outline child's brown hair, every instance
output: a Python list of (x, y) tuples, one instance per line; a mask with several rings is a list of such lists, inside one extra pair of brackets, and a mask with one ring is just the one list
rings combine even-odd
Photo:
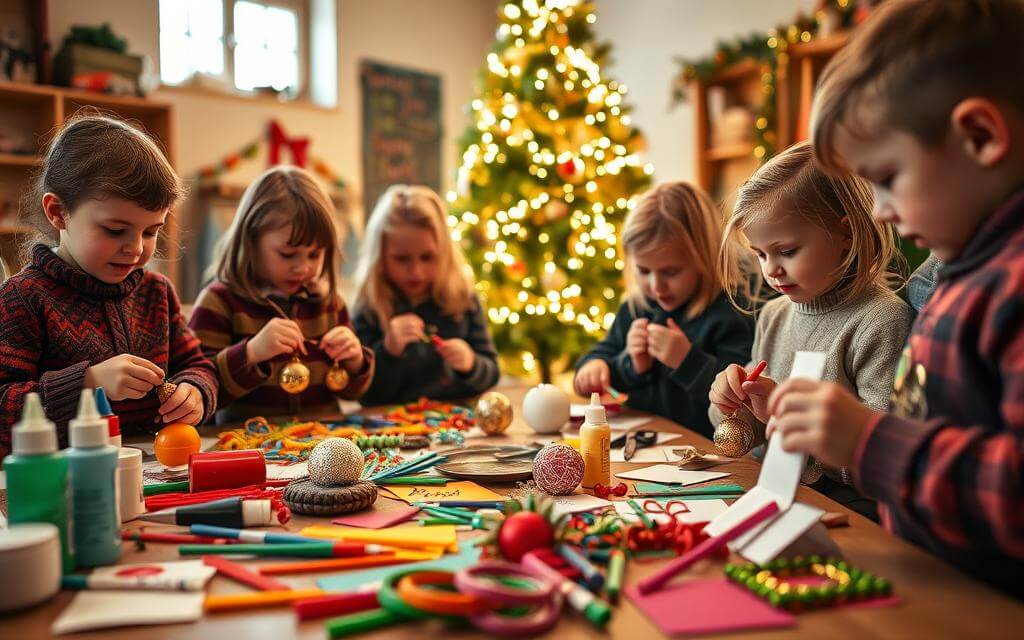
[[(947, 134), (952, 108), (966, 97), (979, 96), (1004, 102), (1024, 112), (1024, 83), (1014, 79), (1024, 64), (1024, 4), (1019, 0), (889, 0), (875, 9), (867, 21), (857, 29), (849, 44), (839, 51), (822, 73), (812, 111), (811, 138), (820, 163), (828, 170), (838, 172), (846, 169), (835, 148), (835, 135), (841, 127), (856, 135), (878, 123), (913, 134), (924, 145), (934, 146)], [(870, 104), (879, 115), (869, 121), (859, 120), (858, 110)]]
[(156, 143), (140, 129), (120, 119), (89, 110), (73, 116), (54, 136), (47, 147), (33, 180), (32, 187), (22, 199), (21, 216), (37, 233), (24, 248), (27, 253), (36, 242), (57, 245), (60, 236), (46, 218), (41, 205), (43, 194), (50, 193), (56, 194), (69, 216), (84, 201), (116, 198), (131, 202), (148, 211), (161, 211), (171, 207), (184, 196), (185, 190), (179, 178)]
[(257, 265), (257, 245), (262, 234), (291, 225), (291, 233), (287, 244), (295, 246), (316, 245), (324, 249), (323, 271), (320, 275), (321, 281), (326, 280), (328, 296), (338, 296), (338, 274), (341, 257), (338, 245), (338, 236), (334, 220), (335, 208), (328, 195), (309, 172), (293, 166), (276, 166), (266, 171), (247, 187), (240, 201), (234, 218), (229, 228), (219, 243), (214, 272), (217, 278), (237, 294), (254, 301), (262, 302), (266, 300), (265, 284), (259, 279)]
[(635, 256), (639, 253), (655, 250), (667, 244), (677, 246), (682, 254), (692, 263), (700, 275), (696, 291), (687, 305), (686, 318), (692, 318), (704, 312), (723, 291), (723, 280), (715, 266), (717, 253), (722, 240), (723, 217), (720, 210), (703, 190), (686, 182), (669, 182), (657, 186), (642, 195), (637, 204), (627, 217), (622, 232), (622, 245), (626, 262), (625, 277), (627, 302), (634, 313), (649, 306), (637, 282), (635, 271)]
[(887, 285), (901, 282), (906, 269), (905, 260), (899, 250), (892, 226), (872, 218), (873, 199), (872, 192), (866, 182), (848, 173), (837, 175), (826, 174), (817, 167), (810, 144), (805, 141), (793, 145), (771, 159), (739, 188), (733, 212), (726, 226), (719, 262), (726, 290), (731, 295), (738, 290), (748, 299), (741, 305), (733, 298), (734, 305), (749, 311), (746, 302), (752, 307), (764, 301), (758, 292), (747, 286), (749, 282), (738, 267), (745, 259), (731, 239), (755, 220), (772, 215), (787, 214), (798, 215), (828, 232), (833, 232), (842, 219), (847, 221), (846, 231), (850, 234), (850, 249), (834, 275), (845, 287), (844, 300), (852, 298), (875, 284)]

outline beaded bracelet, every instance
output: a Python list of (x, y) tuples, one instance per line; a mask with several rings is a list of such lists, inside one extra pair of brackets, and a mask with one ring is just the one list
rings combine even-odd
[[(725, 575), (735, 583), (746, 588), (756, 595), (765, 599), (774, 607), (795, 610), (834, 605), (853, 600), (865, 600), (889, 595), (893, 589), (890, 581), (854, 567), (837, 558), (822, 559), (819, 555), (789, 559), (781, 559), (762, 565), (750, 563), (743, 565), (726, 565)], [(828, 580), (824, 585), (794, 584), (786, 581), (789, 577), (816, 576)]]
[(463, 616), (482, 613), (495, 607), (492, 603), (471, 593), (448, 590), (423, 588), (423, 585), (430, 585), (454, 588), (454, 576), (451, 572), (441, 571), (424, 571), (406, 575), (398, 581), (397, 592), (405, 603), (420, 610), (435, 614)]
[[(454, 584), (460, 591), (503, 606), (530, 605), (541, 605), (549, 602), (556, 589), (554, 584), (526, 568), (516, 564), (498, 561), (483, 561), (476, 565), (462, 570), (455, 575)], [(511, 588), (482, 577), (484, 575), (489, 576), (524, 578), (529, 582), (530, 588)]]

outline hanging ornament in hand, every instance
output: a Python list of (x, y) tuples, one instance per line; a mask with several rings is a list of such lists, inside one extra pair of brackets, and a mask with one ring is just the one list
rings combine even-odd
[(350, 379), (348, 372), (344, 369), (335, 361), (325, 374), (325, 384), (330, 391), (336, 393), (340, 392), (347, 387)]
[(723, 420), (714, 431), (713, 440), (718, 450), (725, 455), (731, 457), (741, 457), (752, 449), (754, 442), (754, 432), (750, 425), (734, 415), (730, 415)]
[(483, 394), (478, 401), (474, 416), (479, 427), (488, 435), (496, 435), (502, 433), (512, 423), (513, 413), (511, 402), (508, 397), (501, 393), (495, 391), (491, 391)]
[(279, 375), (279, 385), (286, 392), (290, 394), (298, 394), (302, 392), (309, 386), (310, 378), (310, 371), (308, 367), (300, 361), (298, 355), (293, 355), (292, 359), (286, 364), (282, 368)]
[(558, 176), (565, 181), (574, 184), (578, 184), (582, 183), (585, 177), (585, 166), (583, 161), (578, 157), (574, 156), (564, 161), (558, 163), (556, 168)]
[(163, 383), (157, 386), (157, 394), (161, 404), (165, 403), (175, 392), (178, 389), (176, 384), (165, 381)]

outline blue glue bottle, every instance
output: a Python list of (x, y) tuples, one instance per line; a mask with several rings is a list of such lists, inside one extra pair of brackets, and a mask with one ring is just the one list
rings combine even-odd
[(3, 468), (6, 473), (8, 505), (8, 519), (10, 524), (40, 522), (54, 524), (58, 529), (62, 553), (62, 569), (65, 574), (74, 570), (74, 550), (69, 518), (71, 497), (68, 475), (68, 461), (64, 453), (57, 450), (57, 437), (55, 424), (46, 418), (38, 393), (30, 393), (26, 395), (21, 420), (12, 427), (13, 453), (4, 458)]
[(115, 477), (118, 461), (118, 448), (109, 444), (108, 421), (99, 414), (92, 389), (83, 389), (77, 415), (69, 424), (71, 448), (67, 450), (72, 490), (74, 541), (77, 567), (93, 567), (113, 564), (120, 558), (121, 545), (115, 488)]

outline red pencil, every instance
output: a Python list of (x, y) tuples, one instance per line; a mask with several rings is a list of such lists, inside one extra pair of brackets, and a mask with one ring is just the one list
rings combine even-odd
[(291, 587), (274, 579), (254, 573), (242, 565), (222, 557), (207, 555), (202, 558), (204, 564), (216, 568), (219, 573), (240, 583), (262, 591), (272, 591), (287, 590)]
[(765, 360), (761, 360), (754, 368), (746, 377), (744, 381), (747, 382), (752, 382), (757, 380), (768, 364)]

